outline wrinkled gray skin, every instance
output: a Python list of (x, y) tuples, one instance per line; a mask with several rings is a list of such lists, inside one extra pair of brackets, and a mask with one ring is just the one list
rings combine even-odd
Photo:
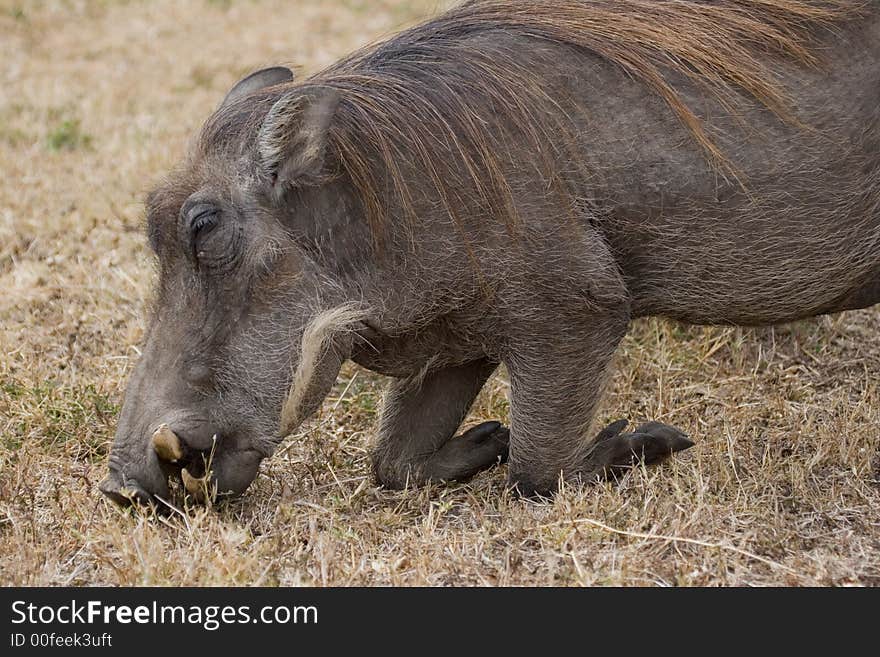
[[(296, 418), (302, 421), (318, 407), (346, 358), (392, 377), (379, 424), (373, 467), (379, 482), (391, 488), (433, 480), (463, 480), (509, 456), (509, 480), (525, 494), (553, 492), (561, 476), (584, 481), (615, 472), (642, 457), (650, 464), (692, 444), (677, 430), (654, 422), (625, 435), (619, 422), (591, 439), (588, 433), (612, 355), (633, 318), (658, 315), (696, 324), (764, 325), (875, 304), (880, 296), (880, 11), (874, 7), (865, 21), (825, 40), (830, 62), (824, 72), (782, 63), (784, 83), (802, 120), (821, 129), (812, 133), (790, 126), (745, 96), (737, 101), (744, 123), (685, 81), (679, 81), (685, 100), (705, 117), (709, 134), (745, 175), (750, 192), (720, 178), (675, 116), (650, 90), (595, 56), (492, 32), (471, 37), (473, 49), (507, 40), (528, 66), (542, 69), (561, 97), (590, 108), (578, 121), (581, 155), (593, 175), (576, 183), (585, 202), (576, 227), (560, 220), (566, 209), (529, 202), (543, 196), (522, 173), (510, 172), (525, 228), (515, 242), (503, 227), (477, 222), (467, 227), (480, 277), (447, 216), (425, 206), (413, 241), (390, 211), (382, 258), (373, 256), (362, 208), (346, 179), (322, 180), (323, 141), (333, 120), (334, 99), (309, 97), (274, 143), (242, 144), (238, 156), (209, 147), (149, 198), (148, 216), (162, 275), (142, 357), (130, 381), (103, 491), (120, 502), (168, 495), (167, 478), (185, 464), (195, 471), (217, 437), (211, 469), (220, 494), (241, 494), (278, 442), (281, 409), (299, 363), (303, 327), (318, 313), (354, 301), (367, 315), (349, 332), (339, 332), (323, 350)], [(489, 422), (453, 439), (475, 396), (500, 362), (506, 364), (511, 380), (511, 429)], [(162, 463), (149, 444), (151, 433), (166, 422), (188, 449), (184, 463)], [(287, 80), (286, 69), (270, 69), (244, 80), (225, 100), (226, 105)], [(299, 93), (292, 84), (266, 116), (284, 122), (286, 95)], [(286, 182), (305, 180), (292, 194), (282, 191)], [(208, 216), (213, 229), (193, 229)]]

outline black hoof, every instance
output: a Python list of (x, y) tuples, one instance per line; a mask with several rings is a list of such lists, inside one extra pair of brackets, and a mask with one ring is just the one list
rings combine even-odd
[(478, 473), (500, 463), (506, 463), (509, 456), (509, 430), (498, 422), (493, 421), (480, 424), (449, 440), (426, 463), (426, 476), (432, 480), (453, 481), (466, 481)]
[(586, 469), (588, 473), (608, 477), (638, 464), (650, 465), (662, 462), (675, 453), (692, 447), (694, 443), (681, 431), (674, 427), (657, 422), (650, 422), (640, 425), (632, 433), (621, 433), (626, 424), (624, 419), (610, 425), (600, 432), (593, 444)]

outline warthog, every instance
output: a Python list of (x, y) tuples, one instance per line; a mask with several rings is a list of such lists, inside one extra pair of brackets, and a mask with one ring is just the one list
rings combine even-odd
[[(180, 476), (191, 493), (241, 494), (282, 439), (318, 409), (346, 359), (390, 377), (372, 458), (378, 483), (390, 487), (465, 479), (509, 459), (509, 482), (524, 494), (551, 494), (561, 480), (592, 481), (639, 462), (654, 463), (692, 444), (681, 431), (652, 421), (624, 434), (624, 420), (592, 436), (591, 425), (612, 357), (632, 318), (658, 315), (696, 324), (763, 325), (871, 305), (880, 300), (880, 3), (843, 0), (482, 0), (469, 2), (300, 81), (285, 67), (262, 70), (237, 83), (207, 122), (186, 161), (146, 199), (148, 235), (161, 272), (142, 356), (130, 380), (102, 491), (119, 503), (167, 496), (169, 476)], [(510, 428), (489, 421), (455, 436), (477, 393), (501, 363), (510, 374)]]

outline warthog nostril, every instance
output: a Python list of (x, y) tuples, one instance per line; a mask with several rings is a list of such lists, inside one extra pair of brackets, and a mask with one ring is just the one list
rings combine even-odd
[(185, 453), (180, 440), (176, 434), (169, 428), (167, 424), (163, 424), (152, 434), (151, 443), (153, 448), (159, 458), (168, 462), (175, 463), (182, 459)]

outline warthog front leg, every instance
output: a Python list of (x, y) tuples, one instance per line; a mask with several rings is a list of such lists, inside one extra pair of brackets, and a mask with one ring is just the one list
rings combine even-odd
[(480, 390), (498, 364), (487, 360), (480, 360), (465, 365), (438, 369), (422, 377), (392, 381), (386, 394), (380, 420), (378, 440), (373, 452), (374, 472), (379, 482), (390, 488), (401, 488), (407, 485), (421, 485), (429, 481), (464, 481), (507, 458), (509, 433), (499, 422), (486, 422), (454, 436)]
[(624, 419), (608, 426), (592, 441), (588, 434), (612, 357), (628, 326), (627, 318), (610, 316), (593, 315), (582, 318), (563, 318), (552, 316), (552, 326), (532, 326), (521, 344), (514, 343), (505, 361), (511, 376), (511, 409), (510, 482), (523, 496), (549, 495), (555, 492), (561, 477), (574, 482), (586, 482), (613, 476), (638, 463), (656, 463), (693, 444), (678, 429), (655, 422), (643, 424), (631, 433), (621, 433), (627, 424)]

